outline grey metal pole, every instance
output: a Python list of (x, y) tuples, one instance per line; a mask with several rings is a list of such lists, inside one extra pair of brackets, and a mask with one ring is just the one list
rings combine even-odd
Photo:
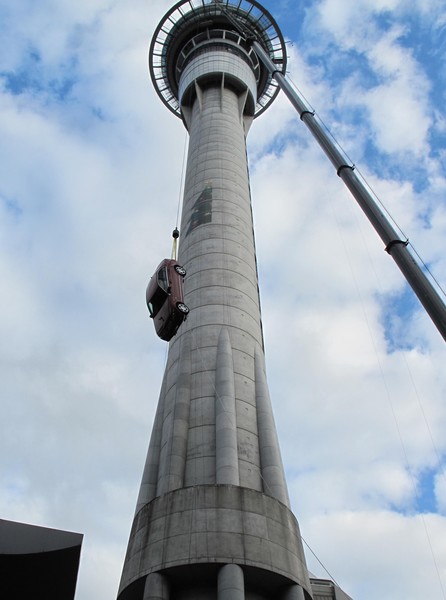
[(311, 132), (334, 166), (338, 175), (344, 182), (385, 244), (385, 249), (393, 258), (442, 336), (446, 340), (446, 306), (443, 300), (409, 250), (407, 240), (402, 240), (377, 203), (374, 198), (354, 170), (354, 165), (349, 164), (346, 158), (330, 137), (315, 114), (308, 106), (304, 99), (279, 70), (260, 44), (255, 39), (251, 44), (259, 58), (264, 64), (297, 111), (301, 119)]

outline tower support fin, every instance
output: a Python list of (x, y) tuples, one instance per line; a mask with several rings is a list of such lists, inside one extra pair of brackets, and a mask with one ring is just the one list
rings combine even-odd
[(255, 360), (255, 382), (257, 414), (261, 472), (264, 485), (264, 493), (275, 497), (287, 506), (289, 506), (289, 500), (279, 448), (276, 430), (271, 405), (262, 357), (259, 351), (256, 351)]
[(161, 467), (160, 471), (158, 495), (183, 487), (189, 430), (191, 361), (190, 354), (190, 344), (187, 340), (183, 346), (180, 358), (179, 372), (175, 392), (175, 398), (165, 399), (163, 433), (163, 449), (160, 456)]
[(216, 396), (215, 400), (216, 422), (216, 484), (240, 485), (237, 442), (237, 434), (235, 390), (233, 357), (228, 328), (222, 328), (218, 339), (215, 391)]

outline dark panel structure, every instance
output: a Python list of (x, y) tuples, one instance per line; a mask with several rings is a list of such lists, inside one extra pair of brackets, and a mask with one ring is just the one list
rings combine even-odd
[(7, 600), (22, 600), (32, 598), (50, 600), (74, 600), (83, 535), (78, 533), (74, 533), (4, 520), (0, 520), (0, 598)]

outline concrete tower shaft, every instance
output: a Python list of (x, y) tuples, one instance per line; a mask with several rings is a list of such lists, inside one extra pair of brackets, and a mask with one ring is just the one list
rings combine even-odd
[(180, 2), (163, 18), (151, 46), (151, 71), (157, 90), (169, 109), (182, 117), (190, 136), (182, 218), (179, 262), (186, 267), (185, 300), (191, 311), (171, 343), (120, 587), (119, 600), (301, 600), (312, 597), (297, 521), (291, 513), (266, 379), (245, 137), (253, 118), (271, 102), (276, 91), (232, 21), (256, 33), (265, 48), (284, 68), (283, 47), (274, 49), (274, 41), (283, 41), (271, 16), (255, 2), (240, 2)]

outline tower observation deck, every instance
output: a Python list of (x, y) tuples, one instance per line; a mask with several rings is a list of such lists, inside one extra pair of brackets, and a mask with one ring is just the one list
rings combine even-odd
[(249, 180), (246, 156), (246, 136), (254, 118), (262, 113), (274, 99), (279, 89), (252, 49), (248, 38), (253, 35), (280, 71), (285, 72), (286, 60), (284, 39), (271, 15), (255, 0), (181, 0), (164, 17), (154, 33), (149, 56), (151, 79), (163, 103), (184, 122), (190, 137), (185, 183), (178, 262), (185, 267), (184, 299), (191, 312), (171, 342), (119, 590), (118, 600), (310, 600), (312, 594), (297, 521), (291, 511), (266, 378)]

